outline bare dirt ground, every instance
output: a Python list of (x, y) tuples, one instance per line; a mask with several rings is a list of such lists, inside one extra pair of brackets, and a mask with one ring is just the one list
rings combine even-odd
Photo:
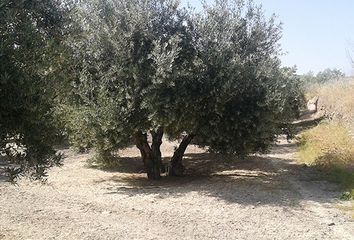
[[(66, 155), (65, 164), (62, 168), (51, 169), (47, 184), (36, 183), (25, 180), (20, 181), (17, 187), (4, 181), (0, 182), (0, 239), (191, 239), (354, 239), (354, 219), (341, 209), (349, 206), (353, 203), (338, 201), (340, 190), (336, 185), (326, 182), (316, 170), (298, 164), (294, 161), (297, 147), (282, 140), (269, 154), (252, 156), (244, 160), (225, 159), (215, 154), (209, 154), (193, 146), (189, 147), (185, 162), (188, 168), (187, 176), (180, 178), (165, 177), (160, 181), (148, 181), (142, 171), (142, 164), (136, 149), (126, 149), (120, 162), (120, 167), (115, 170), (105, 171), (88, 167), (86, 161), (91, 154), (76, 154), (69, 150), (64, 151)], [(171, 156), (172, 144), (164, 144), (163, 149), (164, 156)]]

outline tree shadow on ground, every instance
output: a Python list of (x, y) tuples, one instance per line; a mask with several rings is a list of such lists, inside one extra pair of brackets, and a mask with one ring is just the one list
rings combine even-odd
[[(325, 203), (335, 202), (339, 194), (339, 188), (335, 185), (324, 181), (320, 172), (313, 168), (297, 164), (290, 159), (284, 159), (280, 157), (284, 154), (289, 154), (296, 151), (296, 145), (292, 144), (287, 144), (274, 147), (269, 155), (253, 155), (241, 160), (236, 158), (226, 157), (222, 155), (209, 153), (187, 153), (184, 160), (186, 167), (186, 175), (182, 177), (164, 177), (160, 180), (156, 181), (147, 180), (145, 174), (138, 172), (134, 172), (135, 167), (122, 168), (120, 172), (125, 170), (125, 174), (120, 174), (106, 179), (102, 179), (95, 183), (100, 184), (110, 183), (106, 185), (107, 194), (124, 194), (130, 197), (138, 195), (149, 195), (157, 199), (166, 198), (182, 198), (187, 195), (195, 193), (210, 197), (214, 197), (229, 203), (236, 203), (246, 205), (265, 205), (298, 206), (304, 200)], [(134, 166), (142, 165), (141, 160), (133, 158), (121, 162)]]
[(9, 165), (8, 161), (6, 161), (5, 157), (1, 156), (0, 157), (0, 183), (3, 182), (8, 182), (9, 178), (7, 175), (6, 170), (6, 169)]
[(273, 147), (269, 153), (274, 154), (291, 154), (296, 152), (298, 147), (298, 145), (292, 142), (288, 143), (282, 143), (280, 147), (276, 145)]
[(144, 168), (142, 160), (140, 157), (115, 157), (117, 158), (113, 159), (111, 163), (107, 165), (97, 164), (89, 164), (88, 167), (108, 172), (127, 173), (132, 173), (130, 174), (138, 173), (142, 173), (144, 172)]

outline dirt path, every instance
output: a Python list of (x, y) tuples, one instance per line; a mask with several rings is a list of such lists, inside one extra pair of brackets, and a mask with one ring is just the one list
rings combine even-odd
[[(190, 147), (187, 156), (188, 176), (181, 178), (165, 178), (158, 182), (148, 182), (141, 172), (141, 163), (135, 150), (127, 150), (124, 155), (128, 157), (121, 161), (121, 167), (116, 171), (104, 171), (86, 167), (87, 154), (78, 155), (66, 150), (65, 167), (52, 169), (47, 185), (22, 181), (16, 187), (4, 182), (0, 182), (0, 239), (224, 239), (354, 239), (354, 220), (340, 210), (338, 206), (345, 206), (352, 203), (338, 201), (339, 190), (335, 185), (322, 181), (318, 173), (312, 169), (294, 163), (295, 146), (282, 141), (270, 154), (251, 157), (242, 161), (224, 160), (221, 156), (206, 153), (195, 147)], [(163, 151), (165, 155), (169, 154), (170, 145), (165, 145)]]

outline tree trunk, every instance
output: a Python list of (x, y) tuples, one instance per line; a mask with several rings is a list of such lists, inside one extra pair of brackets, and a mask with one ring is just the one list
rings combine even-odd
[(153, 152), (153, 151), (150, 147), (147, 140), (147, 135), (146, 133), (142, 133), (142, 131), (138, 131), (135, 135), (136, 145), (137, 147), (140, 151), (144, 165), (145, 169), (147, 173), (148, 179), (159, 179), (161, 178), (160, 173), (160, 164), (157, 164), (156, 156)]
[(162, 165), (162, 159), (161, 154), (160, 147), (162, 143), (163, 132), (163, 128), (161, 127), (159, 127), (156, 131), (152, 131), (151, 133), (152, 137), (152, 143), (151, 147), (153, 158), (155, 171), (161, 173), (159, 172), (164, 172)]
[(185, 168), (182, 163), (183, 156), (187, 147), (195, 135), (193, 134), (189, 134), (183, 138), (179, 146), (175, 151), (170, 161), (171, 167), (170, 165), (169, 174), (171, 176), (182, 176), (184, 172)]

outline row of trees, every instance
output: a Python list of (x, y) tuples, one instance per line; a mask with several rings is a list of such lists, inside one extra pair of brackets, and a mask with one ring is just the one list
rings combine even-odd
[(314, 72), (309, 72), (300, 76), (301, 81), (303, 82), (306, 87), (306, 85), (308, 86), (314, 84), (323, 84), (332, 81), (334, 81), (342, 79), (346, 76), (345, 75), (341, 70), (335, 68), (333, 69), (328, 68), (321, 71), (316, 74), (312, 73)]
[[(243, 156), (250, 153), (264, 151), (273, 143), (277, 135), (287, 128), (287, 123), (298, 116), (303, 99), (300, 82), (293, 69), (282, 68), (279, 60), (280, 50), (278, 42), (281, 36), (281, 28), (274, 17), (266, 20), (261, 8), (252, 2), (221, 0), (206, 6), (198, 13), (179, 7), (179, 1), (169, 0), (131, 0), (127, 1), (93, 0), (77, 3), (58, 1), (19, 1), (6, 0), (0, 7), (1, 15), (1, 83), (0, 98), (7, 101), (1, 110), (1, 153), (17, 164), (15, 173), (36, 172), (35, 176), (43, 175), (46, 168), (59, 163), (59, 157), (53, 149), (53, 145), (62, 138), (68, 139), (72, 145), (82, 150), (93, 148), (96, 152), (95, 161), (111, 162), (118, 150), (134, 144), (139, 149), (149, 179), (158, 179), (164, 169), (162, 165), (160, 147), (165, 133), (170, 139), (182, 139), (170, 162), (169, 175), (182, 175), (184, 170), (182, 160), (184, 152), (191, 141), (212, 151)], [(149, 133), (153, 137), (150, 145), (146, 139)]]

